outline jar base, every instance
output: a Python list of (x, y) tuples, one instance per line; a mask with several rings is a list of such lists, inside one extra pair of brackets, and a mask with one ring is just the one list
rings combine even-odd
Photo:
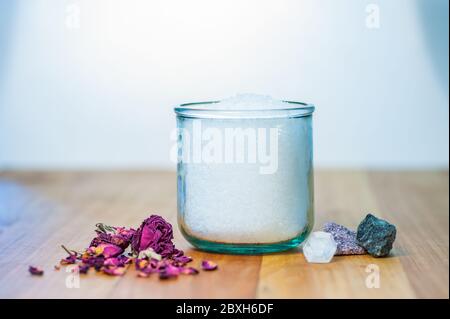
[(184, 237), (195, 247), (201, 250), (211, 252), (229, 254), (251, 255), (255, 255), (285, 251), (296, 247), (304, 241), (310, 233), (310, 229), (309, 228), (298, 236), (292, 239), (286, 241), (274, 243), (252, 244), (239, 244), (215, 242), (196, 238), (189, 235), (183, 232)]

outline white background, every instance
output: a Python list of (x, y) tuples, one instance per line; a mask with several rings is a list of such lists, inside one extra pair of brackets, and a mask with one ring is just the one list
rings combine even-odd
[[(448, 168), (448, 101), (448, 0), (391, 0), (369, 1), (356, 0), (260, 1), (204, 0), (200, 1), (98, 0), (42, 0), (24, 1), (2, 0), (0, 6), (0, 168), (32, 169), (41, 168), (175, 168), (169, 160), (170, 132), (175, 124), (172, 109), (177, 103), (218, 99), (242, 92), (269, 94), (277, 98), (315, 103), (317, 110), (314, 117), (315, 163), (321, 167), (420, 168)], [(371, 2), (379, 7), (379, 28), (369, 28), (366, 21), (371, 13), (365, 12)]]

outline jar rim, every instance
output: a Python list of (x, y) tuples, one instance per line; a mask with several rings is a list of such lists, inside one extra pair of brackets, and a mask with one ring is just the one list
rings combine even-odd
[(260, 118), (292, 118), (310, 116), (315, 111), (315, 106), (312, 104), (302, 102), (290, 101), (283, 101), (282, 102), (293, 105), (290, 107), (263, 109), (224, 109), (203, 107), (212, 104), (218, 103), (221, 101), (211, 101), (187, 103), (181, 104), (174, 108), (174, 112), (180, 117), (195, 118), (225, 119)]

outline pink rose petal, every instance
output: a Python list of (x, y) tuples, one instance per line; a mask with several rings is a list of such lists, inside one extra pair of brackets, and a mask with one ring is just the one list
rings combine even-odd
[(125, 274), (126, 268), (124, 267), (117, 267), (111, 266), (113, 267), (104, 267), (102, 270), (104, 273), (113, 276), (122, 276)]
[(195, 275), (199, 273), (200, 272), (196, 269), (192, 267), (183, 267), (180, 271), (181, 274), (190, 275)]
[(216, 270), (218, 268), (217, 264), (211, 261), (205, 260), (203, 260), (201, 264), (202, 269), (208, 271)]
[(41, 276), (45, 273), (44, 272), (41, 268), (33, 266), (29, 266), (29, 272), (33, 275), (37, 276)]

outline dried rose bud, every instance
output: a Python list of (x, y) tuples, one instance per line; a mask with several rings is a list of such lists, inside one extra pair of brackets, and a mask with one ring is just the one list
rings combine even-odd
[[(128, 229), (124, 227), (116, 227), (106, 226), (103, 224), (97, 224), (97, 236), (91, 242), (90, 246), (96, 247), (101, 244), (112, 244), (120, 247), (125, 250), (130, 244), (135, 231), (134, 229)], [(107, 233), (105, 229), (109, 229)], [(101, 227), (98, 225), (102, 225)]]
[(41, 268), (33, 266), (29, 266), (29, 272), (33, 275), (37, 276), (41, 276), (45, 273), (44, 272)]
[(211, 261), (205, 260), (203, 260), (201, 264), (203, 270), (209, 271), (216, 270), (218, 268), (217, 264)]
[(167, 223), (161, 216), (156, 215), (152, 215), (144, 221), (134, 235), (132, 241), (132, 249), (135, 254), (147, 249), (151, 248), (163, 257), (169, 256), (173, 253), (175, 248), (172, 241), (173, 237), (173, 232), (171, 224)]
[(131, 242), (131, 240), (133, 236), (136, 231), (132, 228), (118, 227), (116, 227), (116, 234), (121, 236)]

